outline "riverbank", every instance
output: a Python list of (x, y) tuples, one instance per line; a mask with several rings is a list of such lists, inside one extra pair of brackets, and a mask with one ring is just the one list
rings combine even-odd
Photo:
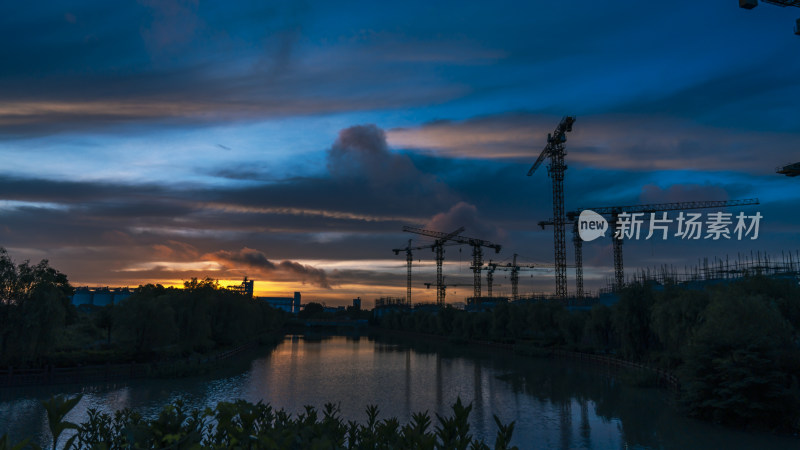
[(680, 392), (680, 380), (676, 375), (657, 367), (609, 356), (550, 347), (539, 347), (526, 343), (503, 343), (483, 340), (455, 339), (445, 336), (411, 331), (391, 330), (372, 326), (369, 330), (374, 333), (417, 339), (434, 340), (441, 342), (445, 342), (456, 345), (468, 345), (492, 348), (528, 357), (547, 357), (567, 359), (605, 366), (614, 370), (622, 369), (646, 374), (652, 377), (657, 384), (670, 390), (676, 394)]
[(0, 388), (45, 385), (84, 383), (111, 382), (150, 377), (176, 377), (204, 372), (212, 369), (222, 362), (259, 345), (277, 345), (284, 335), (283, 331), (278, 333), (269, 333), (232, 348), (224, 349), (205, 355), (197, 355), (175, 359), (118, 363), (78, 365), (67, 367), (56, 367), (52, 366), (36, 369), (17, 369), (11, 368), (0, 370)]

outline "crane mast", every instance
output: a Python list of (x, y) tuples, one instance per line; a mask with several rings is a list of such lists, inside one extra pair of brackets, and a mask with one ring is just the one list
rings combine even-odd
[[(756, 198), (747, 199), (724, 201), (702, 201), (680, 202), (617, 206), (607, 206), (588, 208), (582, 208), (566, 213), (567, 223), (573, 224), (573, 241), (575, 249), (576, 288), (578, 289), (578, 297), (583, 297), (582, 241), (578, 231), (578, 219), (582, 211), (589, 210), (601, 215), (611, 216), (609, 222), (609, 226), (612, 230), (617, 228), (620, 213), (651, 213), (684, 210), (718, 208), (738, 206), (757, 205), (760, 201)], [(624, 269), (622, 245), (624, 240), (612, 237), (614, 264), (614, 277), (615, 289), (620, 290), (624, 285)], [(538, 222), (542, 229), (549, 225), (554, 225), (555, 221), (551, 220)]]
[(485, 269), (487, 272), (487, 288), (489, 297), (493, 297), (493, 275), (496, 270), (506, 270), (511, 272), (510, 275), (512, 290), (512, 300), (516, 300), (519, 298), (518, 289), (519, 271), (522, 269), (534, 269), (535, 265), (517, 265), (517, 258), (518, 254), (514, 254), (512, 263), (504, 265), (500, 265), (491, 261), (487, 265)]
[(578, 221), (572, 220), (573, 228), (572, 230), (573, 234), (572, 238), (574, 249), (575, 270), (576, 284), (576, 297), (580, 299), (584, 298), (583, 268), (582, 265), (582, 240), (579, 235), (578, 230)]
[(446, 233), (418, 228), (404, 226), (402, 231), (435, 238), (436, 240), (431, 247), (436, 254), (437, 276), (436, 280), (437, 290), (437, 305), (444, 306), (445, 296), (446, 295), (442, 272), (444, 257), (444, 244), (459, 234), (464, 231), (464, 227), (460, 227), (456, 230), (450, 233)]
[[(447, 287), (456, 287), (469, 286), (465, 284), (446, 284), (442, 280), (441, 289), (444, 294), (446, 294)], [(424, 283), (424, 284), (428, 290), (431, 287), (432, 283)], [(437, 305), (443, 307), (444, 305), (444, 297), (443, 295), (443, 300), (441, 304), (437, 301)], [(437, 286), (437, 289), (439, 289), (439, 286)]]
[[(407, 294), (406, 299), (408, 304), (411, 304), (412, 273), (413, 253), (414, 250), (429, 249), (435, 249), (436, 243), (432, 244), (413, 247), (411, 245), (412, 240), (409, 238), (408, 245), (404, 248), (391, 249), (397, 256), (402, 251), (406, 252), (407, 274)], [(448, 244), (442, 244), (445, 246)]]
[(474, 275), (473, 284), (473, 296), (476, 298), (480, 297), (481, 291), (481, 269), (483, 265), (483, 247), (492, 248), (496, 253), (500, 252), (502, 246), (486, 240), (462, 236), (458, 235), (465, 230), (462, 226), (455, 232), (448, 234), (436, 231), (426, 230), (407, 226), (403, 226), (403, 231), (422, 235), (435, 238), (438, 245), (433, 249), (436, 253), (437, 265), (437, 284), (440, 288), (437, 294), (437, 303), (444, 306), (445, 291), (443, 287), (442, 274), (442, 265), (444, 250), (442, 244), (447, 241), (457, 242), (455, 243), (470, 245), (472, 248), (473, 261), (471, 267)]
[(526, 175), (531, 176), (546, 158), (550, 157), (550, 164), (547, 170), (552, 181), (554, 239), (554, 249), (556, 288), (555, 294), (559, 298), (566, 299), (567, 294), (566, 279), (566, 252), (565, 235), (564, 176), (567, 167), (565, 163), (566, 150), (564, 144), (567, 140), (566, 133), (572, 131), (573, 124), (576, 120), (574, 116), (565, 116), (552, 134), (548, 134), (547, 143), (536, 161)]
[(412, 273), (412, 267), (413, 257), (412, 250), (415, 250), (411, 246), (412, 239), (409, 239), (406, 247), (399, 249), (395, 249), (391, 250), (397, 255), (398, 255), (400, 251), (405, 251), (406, 255), (407, 269), (407, 291), (406, 300), (409, 305), (411, 302), (411, 295)]
[[(649, 213), (696, 209), (718, 208), (759, 204), (758, 199), (741, 199), (743, 200), (719, 201), (703, 201), (660, 203), (652, 204), (621, 206), (611, 206), (591, 208), (580, 208), (576, 211), (571, 211), (568, 215), (571, 221), (575, 221), (582, 211), (588, 209), (602, 215), (610, 215), (609, 227), (616, 230), (620, 213)], [(619, 291), (624, 285), (624, 267), (622, 246), (623, 238), (612, 238), (613, 246), (615, 288)]]

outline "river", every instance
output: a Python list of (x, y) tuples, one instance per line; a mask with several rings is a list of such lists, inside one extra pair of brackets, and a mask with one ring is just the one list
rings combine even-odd
[(209, 374), (188, 378), (133, 380), (125, 383), (0, 389), (0, 434), (8, 432), (13, 442), (29, 435), (43, 446), (50, 441), (42, 400), (56, 394), (83, 395), (81, 402), (66, 418), (74, 422), (84, 421), (89, 407), (109, 412), (127, 407), (153, 418), (164, 404), (180, 399), (192, 407), (203, 408), (219, 402), (242, 398), (252, 402), (263, 401), (296, 413), (308, 404), (321, 407), (327, 402), (340, 403), (343, 418), (364, 421), (366, 405), (377, 404), (381, 410), (380, 418), (397, 417), (403, 424), (417, 411), (449, 415), (457, 397), (472, 404), (471, 431), (492, 445), (496, 429), (493, 414), (505, 423), (516, 421), (513, 443), (522, 448), (578, 448), (609, 449), (632, 448), (737, 448), (800, 448), (800, 438), (732, 430), (683, 417), (677, 409), (668, 390), (629, 387), (603, 367), (568, 361), (519, 357), (508, 352), (485, 348), (456, 347), (442, 343), (423, 343), (384, 337), (311, 335), (289, 336), (275, 348), (237, 356)]

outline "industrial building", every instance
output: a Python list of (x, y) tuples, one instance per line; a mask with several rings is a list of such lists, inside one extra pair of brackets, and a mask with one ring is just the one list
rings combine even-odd
[(237, 292), (247, 297), (252, 298), (254, 293), (254, 280), (250, 280), (245, 276), (241, 285), (229, 286), (226, 288), (232, 291)]
[(132, 295), (133, 291), (126, 287), (111, 288), (107, 287), (90, 287), (89, 286), (76, 288), (72, 298), (72, 303), (76, 306), (87, 305), (99, 307), (116, 304)]
[(227, 287), (227, 289), (239, 293), (245, 297), (252, 298), (268, 303), (271, 307), (288, 312), (292, 314), (296, 314), (300, 311), (301, 301), (301, 293), (296, 291), (292, 297), (254, 297), (254, 281), (245, 276), (241, 284)]
[(301, 292), (294, 292), (294, 297), (255, 297), (256, 299), (267, 302), (271, 307), (288, 312), (292, 314), (296, 314), (300, 311), (301, 303)]

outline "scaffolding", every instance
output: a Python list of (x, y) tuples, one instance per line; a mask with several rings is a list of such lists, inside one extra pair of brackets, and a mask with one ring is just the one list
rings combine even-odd
[[(654, 282), (661, 285), (672, 284), (684, 284), (698, 282), (720, 282), (731, 281), (754, 276), (763, 276), (779, 278), (791, 278), (800, 280), (800, 252), (782, 252), (780, 258), (775, 258), (764, 252), (752, 252), (748, 254), (737, 254), (735, 258), (703, 258), (694, 266), (686, 266), (681, 269), (677, 268), (673, 265), (664, 265), (654, 268), (647, 268), (641, 269), (628, 277), (626, 284), (632, 284)], [(601, 294), (615, 291), (616, 282), (608, 278), (606, 282), (606, 288), (600, 290)]]

